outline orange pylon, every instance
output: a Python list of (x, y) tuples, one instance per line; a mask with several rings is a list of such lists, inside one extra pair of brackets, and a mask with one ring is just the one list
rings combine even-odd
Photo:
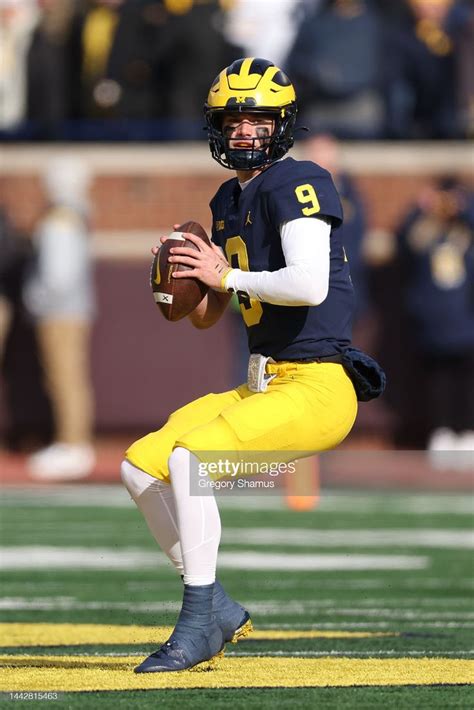
[(286, 487), (285, 496), (286, 505), (292, 510), (301, 511), (307, 511), (315, 509), (318, 505), (320, 500), (320, 489), (319, 458), (316, 454), (312, 456), (296, 461), (296, 471), (285, 476)]

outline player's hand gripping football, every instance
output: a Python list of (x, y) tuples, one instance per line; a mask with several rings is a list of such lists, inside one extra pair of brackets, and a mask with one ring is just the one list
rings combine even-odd
[[(202, 239), (191, 233), (186, 232), (183, 236), (193, 242), (196, 246), (198, 250), (191, 249), (184, 247), (175, 247), (170, 250), (169, 262), (172, 263), (184, 264), (192, 269), (184, 272), (176, 271), (172, 274), (173, 278), (186, 278), (193, 277), (198, 279), (211, 288), (218, 291), (222, 291), (222, 279), (231, 269), (231, 268), (220, 248), (215, 244), (207, 245)], [(165, 236), (161, 238), (162, 243), (167, 240)], [(154, 253), (159, 249), (155, 246)]]

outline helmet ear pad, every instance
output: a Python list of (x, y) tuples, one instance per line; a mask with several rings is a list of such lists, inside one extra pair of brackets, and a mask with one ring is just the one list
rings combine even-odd
[(287, 153), (294, 143), (294, 137), (293, 132), (296, 120), (296, 116), (297, 110), (296, 105), (284, 108), (284, 117), (277, 116), (275, 128), (272, 139), (273, 143), (273, 159), (277, 160)]

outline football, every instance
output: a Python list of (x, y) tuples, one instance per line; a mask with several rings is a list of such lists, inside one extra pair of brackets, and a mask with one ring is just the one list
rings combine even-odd
[(188, 278), (176, 279), (172, 278), (173, 271), (189, 271), (191, 267), (180, 264), (172, 264), (168, 262), (171, 247), (181, 246), (193, 249), (197, 249), (196, 245), (183, 237), (183, 232), (191, 233), (199, 237), (208, 244), (210, 243), (207, 233), (201, 225), (194, 221), (188, 221), (180, 226), (162, 245), (153, 260), (151, 272), (151, 285), (155, 302), (166, 319), (173, 322), (180, 320), (193, 311), (205, 296), (208, 290), (207, 286), (195, 278)]

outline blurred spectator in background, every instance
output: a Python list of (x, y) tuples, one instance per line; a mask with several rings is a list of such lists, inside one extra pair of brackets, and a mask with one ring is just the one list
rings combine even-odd
[(86, 166), (80, 159), (65, 154), (49, 160), (42, 177), (49, 205), (33, 236), (36, 259), (24, 293), (25, 302), (35, 320), (46, 387), (52, 403), (55, 427), (55, 440), (52, 445), (30, 457), (29, 465), (31, 476), (43, 479), (72, 479), (87, 476), (94, 466), (95, 457), (92, 445), (93, 411), (93, 394), (89, 371), (89, 342), (94, 303), (88, 224), (90, 175)]
[(71, 118), (74, 93), (77, 89), (77, 82), (72, 73), (70, 50), (71, 26), (76, 0), (37, 0), (39, 10), (41, 10), (31, 41), (28, 52), (27, 71), (27, 120), (35, 123), (33, 134), (43, 138), (55, 138), (63, 121)]
[(225, 21), (225, 33), (231, 44), (237, 45), (242, 48), (242, 56), (267, 57), (280, 67), (285, 61), (288, 53), (293, 45), (298, 28), (309, 12), (315, 10), (322, 0), (272, 0), (270, 4), (267, 0), (232, 0), (228, 3), (230, 7)]
[(471, 0), (471, 8), (464, 7), (465, 22), (463, 24), (462, 31), (458, 34), (456, 55), (457, 65), (457, 74), (456, 79), (457, 85), (458, 107), (458, 120), (461, 132), (461, 137), (474, 138), (474, 73), (473, 69), (474, 65), (474, 5)]
[(316, 3), (314, 10), (300, 25), (284, 68), (294, 79), (295, 86), (302, 105), (309, 106), (302, 119), (320, 131), (327, 131), (344, 138), (373, 138), (382, 136), (385, 123), (384, 107), (380, 91), (383, 78), (382, 69), (384, 52), (381, 20), (368, 0), (326, 0)]
[(410, 12), (403, 21), (392, 24), (388, 32), (385, 53), (387, 65), (385, 87), (388, 110), (387, 137), (402, 138), (458, 138), (468, 135), (474, 125), (474, 74), (472, 67), (474, 40), (474, 6), (470, 0), (407, 0), (407, 6)]
[(10, 300), (8, 284), (9, 280), (9, 275), (14, 267), (18, 257), (18, 251), (17, 242), (11, 226), (4, 210), (0, 208), (0, 363), (3, 359), (4, 347), (12, 316), (12, 308)]
[(367, 268), (363, 257), (363, 245), (366, 228), (366, 210), (353, 180), (349, 174), (343, 170), (341, 162), (341, 150), (340, 145), (336, 138), (329, 134), (320, 134), (309, 137), (303, 144), (305, 157), (321, 166), (330, 172), (338, 191), (343, 208), (344, 220), (342, 227), (344, 246), (350, 266), (351, 278), (354, 284), (356, 304), (355, 319), (355, 324), (366, 311), (368, 306)]
[[(207, 92), (207, 78), (234, 58), (235, 50), (225, 41), (221, 30), (223, 9), (217, 0), (202, 0), (196, 4), (191, 0), (83, 0), (74, 20), (71, 43), (72, 66), (81, 90), (76, 97), (73, 113), (76, 118), (97, 119), (115, 119), (120, 122), (115, 126), (109, 122), (109, 128), (117, 132), (106, 135), (106, 126), (85, 126), (81, 137), (116, 137), (145, 138), (149, 137), (178, 138), (183, 134), (188, 138), (202, 135), (202, 96)], [(179, 121), (185, 122), (184, 131), (180, 130)]]
[(18, 233), (5, 210), (0, 207), (0, 370), (2, 377), (1, 393), (7, 419), (6, 423), (5, 440), (8, 447), (13, 450), (28, 450), (50, 442), (52, 434), (52, 419), (50, 405), (42, 383), (36, 334), (30, 318), (24, 307), (22, 297), (22, 289), (31, 255), (31, 242), (26, 236)]
[[(158, 33), (161, 24), (165, 26), (167, 14), (161, 2), (151, 2), (147, 0), (81, 0), (73, 23), (71, 45), (72, 66), (79, 89), (75, 97), (73, 112), (75, 118), (89, 119), (126, 117), (131, 118), (151, 118), (154, 114), (153, 69), (153, 48), (155, 43), (160, 44)], [(158, 8), (158, 13), (153, 13), (153, 8)]]
[[(224, 27), (227, 8), (232, 5), (232, 0), (165, 0), (165, 6), (173, 16), (167, 29), (166, 38), (157, 50), (156, 68), (159, 82), (159, 93), (164, 115), (168, 118), (174, 137), (201, 138), (203, 133), (202, 102), (208, 91), (209, 76), (216, 76), (220, 70), (242, 55), (242, 50), (224, 37)], [(273, 17), (273, 1), (271, 11)]]
[(38, 11), (36, 0), (0, 0), (0, 130), (9, 130), (14, 128), (26, 119), (27, 92), (27, 56), (33, 32), (38, 19)]
[(411, 16), (411, 13), (409, 7), (409, 0), (399, 0), (395, 2), (392, 0), (372, 0), (374, 7), (381, 16), (390, 24), (408, 22)]
[(474, 451), (474, 196), (456, 179), (449, 177), (434, 181), (421, 192), (415, 205), (398, 230), (398, 246), (402, 280), (403, 306), (409, 320), (411, 340), (419, 361), (415, 371), (427, 378), (425, 391), (419, 386), (411, 392), (411, 397), (422, 397), (429, 431), (428, 446), (429, 451)]

